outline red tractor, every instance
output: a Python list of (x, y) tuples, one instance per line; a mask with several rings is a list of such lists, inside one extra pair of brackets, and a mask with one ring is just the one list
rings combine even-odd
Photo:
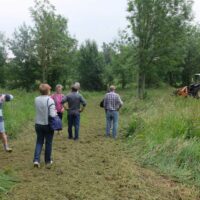
[(176, 90), (174, 93), (177, 95), (185, 97), (190, 96), (197, 98), (200, 98), (200, 74), (195, 74), (193, 79), (192, 80), (193, 83), (189, 86), (185, 86)]

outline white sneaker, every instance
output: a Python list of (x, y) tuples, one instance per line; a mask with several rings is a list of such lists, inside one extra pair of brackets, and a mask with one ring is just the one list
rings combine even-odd
[(34, 167), (36, 168), (40, 168), (40, 163), (37, 161), (34, 162)]
[(7, 147), (5, 150), (6, 152), (11, 153), (12, 152), (12, 148)]
[(52, 159), (50, 162), (51, 163), (46, 163), (46, 168), (49, 169), (50, 169), (53, 163)]

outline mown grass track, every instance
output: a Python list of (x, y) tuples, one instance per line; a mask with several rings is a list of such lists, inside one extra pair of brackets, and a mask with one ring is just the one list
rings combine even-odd
[(41, 169), (34, 169), (32, 165), (32, 160), (35, 142), (35, 136), (33, 124), (29, 125), (17, 140), (13, 141), (12, 145), (15, 151), (11, 154), (6, 154), (0, 150), (1, 165), (0, 169), (12, 171), (20, 182), (14, 186), (8, 194), (2, 197), (3, 200), (196, 200), (200, 199), (199, 192), (196, 188), (191, 188), (179, 183), (173, 181), (168, 178), (161, 176), (150, 170), (141, 167), (136, 164), (132, 155), (125, 147), (121, 139), (115, 141), (104, 137), (104, 111), (98, 105), (101, 97), (94, 97), (89, 100), (87, 108), (83, 114), (80, 135), (80, 140), (77, 142), (67, 140), (67, 130), (65, 129), (62, 135), (55, 135), (53, 150), (54, 163), (53, 167), (49, 170), (42, 165)]

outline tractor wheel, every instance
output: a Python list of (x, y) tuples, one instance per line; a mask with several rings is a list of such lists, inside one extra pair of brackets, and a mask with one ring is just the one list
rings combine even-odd
[(200, 99), (200, 90), (199, 88), (196, 94), (196, 98), (199, 99)]

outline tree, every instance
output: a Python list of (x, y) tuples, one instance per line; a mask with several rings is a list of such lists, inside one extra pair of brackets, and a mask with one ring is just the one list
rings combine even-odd
[(99, 90), (103, 89), (103, 63), (103, 58), (99, 52), (98, 49), (98, 47), (95, 41), (93, 41), (87, 40), (84, 45), (83, 43), (80, 47), (78, 58), (78, 69), (79, 79), (81, 84), (83, 88), (90, 90)]
[(119, 83), (123, 89), (130, 83), (134, 82), (132, 81), (134, 76), (135, 70), (135, 59), (134, 61), (135, 53), (135, 48), (133, 42), (130, 37), (126, 30), (119, 32), (119, 39), (115, 40), (113, 44), (113, 48), (115, 49), (115, 53), (113, 57), (113, 72), (115, 76), (117, 79), (117, 83)]
[(5, 84), (5, 66), (7, 57), (6, 46), (6, 41), (5, 37), (1, 32), (0, 35), (0, 71), (1, 77), (0, 82), (0, 86), (4, 86)]
[(21, 26), (14, 32), (13, 37), (14, 38), (9, 41), (11, 51), (12, 51), (15, 57), (12, 60), (9, 64), (7, 70), (7, 76), (9, 80), (9, 87), (14, 88), (22, 88), (27, 90), (25, 91), (29, 91), (35, 88), (35, 81), (39, 79), (41, 72), (41, 70), (38, 63), (35, 50), (34, 51), (35, 43), (34, 45), (33, 35), (30, 27), (25, 24), (24, 24)]
[(68, 72), (69, 67), (70, 69), (70, 58), (73, 52), (76, 47), (76, 40), (70, 37), (69, 32), (68, 34), (67, 20), (60, 15), (56, 14), (54, 6), (50, 4), (49, 0), (45, 0), (39, 1), (40, 0), (35, 0), (35, 4), (34, 8), (31, 8), (31, 13), (34, 23), (33, 31), (36, 53), (37, 58), (42, 70), (42, 82), (47, 82), (48, 81), (54, 85), (55, 85), (55, 80), (65, 82)]
[(129, 34), (126, 30), (122, 30), (124, 31), (119, 31), (118, 36), (119, 37), (112, 42), (113, 43), (106, 44), (104, 43), (102, 47), (105, 67), (104, 72), (104, 80), (107, 85), (113, 84), (114, 83), (121, 86), (123, 89), (131, 83), (132, 84), (135, 71), (134, 48), (135, 48), (132, 40)]
[(187, 35), (186, 36), (187, 40), (186, 41), (186, 52), (183, 64), (182, 63), (182, 68), (181, 79), (182, 85), (190, 85), (192, 77), (195, 73), (200, 73), (200, 27), (198, 26), (191, 25), (187, 27), (186, 31), (185, 31)]
[(113, 84), (115, 76), (115, 74), (113, 72), (113, 59), (116, 52), (115, 51), (113, 47), (113, 44), (109, 44), (103, 43), (102, 48), (102, 53), (104, 65), (104, 71), (103, 80), (104, 78), (103, 82), (107, 85), (109, 85)]
[(182, 0), (128, 0), (128, 10), (130, 14), (128, 18), (130, 22), (132, 31), (136, 46), (138, 73), (138, 98), (144, 98), (145, 94), (146, 80), (159, 61), (161, 64), (165, 59), (165, 66), (169, 64), (170, 65), (174, 66), (177, 64), (177, 60), (180, 61), (183, 57), (182, 52), (179, 52), (181, 43), (180, 36), (181, 31), (187, 21), (190, 20), (191, 7), (192, 1)]

